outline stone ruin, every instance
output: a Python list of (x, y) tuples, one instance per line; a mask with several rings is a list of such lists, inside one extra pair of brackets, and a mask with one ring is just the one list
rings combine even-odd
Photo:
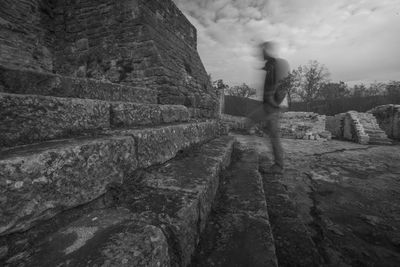
[(349, 112), (337, 114), (333, 116), (327, 116), (326, 129), (332, 133), (333, 138), (347, 140), (356, 142), (362, 144), (385, 144), (389, 145), (393, 143), (387, 136), (385, 132), (381, 129), (375, 117), (372, 113), (362, 113), (354, 111), (347, 111)]
[[(142, 266), (187, 266), (211, 208), (218, 184), (219, 171), (229, 164), (233, 141), (231, 137), (220, 137), (220, 125), (217, 119), (220, 109), (218, 96), (211, 85), (196, 48), (197, 39), (196, 30), (171, 0), (28, 0), (12, 1), (0, 1), (0, 265), (23, 266), (89, 265)], [(200, 152), (191, 154), (190, 158), (178, 157), (196, 146)]]
[[(331, 140), (331, 133), (326, 130), (326, 116), (310, 112), (282, 112), (280, 120), (280, 133), (282, 138), (296, 139), (313, 140)], [(251, 123), (250, 119), (243, 117), (233, 116), (226, 114), (222, 114), (222, 119), (229, 130), (244, 130), (248, 128)], [(258, 128), (262, 128), (262, 125), (259, 125)]]
[[(213, 90), (196, 49), (196, 31), (171, 0), (65, 0), (6, 0), (0, 2), (0, 266), (110, 265), (115, 266), (188, 266), (204, 229), (217, 193), (220, 172), (230, 164), (234, 141), (231, 136), (222, 136), (230, 127), (220, 123), (218, 119), (221, 108), (218, 94)], [(310, 113), (285, 113), (282, 118), (283, 136), (306, 139), (330, 138), (324, 129), (325, 117)], [(368, 133), (365, 116), (350, 114), (326, 119), (328, 125), (338, 125), (337, 135), (362, 140), (364, 131)]]

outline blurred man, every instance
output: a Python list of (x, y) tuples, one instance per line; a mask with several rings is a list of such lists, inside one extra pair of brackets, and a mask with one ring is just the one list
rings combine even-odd
[(263, 42), (260, 46), (265, 63), (264, 69), (266, 73), (264, 85), (264, 89), (263, 104), (259, 111), (253, 113), (250, 117), (254, 122), (260, 123), (263, 127), (263, 131), (269, 136), (273, 151), (274, 159), (274, 163), (269, 170), (260, 170), (264, 172), (276, 174), (282, 174), (284, 168), (283, 151), (280, 139), (280, 128), (279, 124), (280, 110), (280, 105), (283, 101), (286, 95), (287, 91), (283, 86), (280, 86), (280, 81), (289, 75), (290, 69), (287, 61), (278, 57), (277, 52), (277, 45), (273, 42)]

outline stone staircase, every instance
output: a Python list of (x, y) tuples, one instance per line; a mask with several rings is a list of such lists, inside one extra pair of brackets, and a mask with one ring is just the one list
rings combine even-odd
[[(1, 129), (0, 168), (1, 215), (0, 224), (0, 266), (206, 266), (210, 262), (218, 266), (234, 263), (245, 266), (278, 266), (281, 252), (274, 247), (282, 245), (279, 235), (276, 244), (273, 231), (279, 223), (270, 226), (267, 203), (270, 199), (269, 190), (276, 190), (258, 172), (259, 156), (256, 152), (237, 145), (233, 156), (235, 137), (221, 136), (220, 125), (216, 119), (203, 119), (191, 117), (186, 107), (179, 105), (161, 105), (157, 103), (152, 90), (96, 81), (35, 72), (7, 70), (3, 68), (3, 72), (13, 73), (2, 84), (0, 96)], [(218, 252), (205, 255), (202, 251), (210, 238), (220, 245)], [(213, 205), (220, 205), (225, 212), (223, 217), (214, 217)], [(218, 235), (213, 235), (213, 222), (217, 222), (224, 230)], [(121, 92), (111, 101), (106, 99), (114, 89)], [(44, 82), (29, 82), (27, 77), (33, 77)], [(219, 174), (228, 167), (229, 177)], [(313, 252), (306, 262), (313, 263)], [(97, 88), (104, 92), (90, 93)], [(296, 221), (292, 221), (293, 227), (298, 226)], [(248, 244), (243, 247), (232, 244)], [(55, 81), (74, 81), (69, 83)]]
[[(99, 238), (106, 243), (132, 230), (131, 234), (122, 238), (120, 242), (133, 242), (139, 246), (135, 253), (130, 246), (124, 255), (124, 249), (115, 247), (115, 255), (103, 253), (103, 258), (96, 257), (96, 263), (135, 266), (148, 266), (154, 263), (175, 262), (175, 266), (187, 265), (205, 220), (217, 188), (219, 171), (229, 163), (233, 140), (228, 137), (215, 139), (219, 134), (219, 123), (214, 119), (191, 118), (188, 109), (181, 105), (157, 105), (157, 94), (153, 90), (103, 82), (30, 71), (13, 70), (2, 67), (0, 71), (0, 190), (1, 194), (0, 245), (0, 265), (37, 266), (56, 265), (63, 262), (69, 266), (91, 264), (95, 253), (101, 253), (101, 246), (94, 248), (92, 243)], [(128, 200), (121, 200), (122, 196), (112, 196), (120, 201), (104, 201), (117, 187)], [(158, 253), (157, 244), (162, 244), (166, 250), (159, 258), (147, 257), (146, 253)], [(194, 150), (183, 158), (179, 154), (205, 143), (195, 154)], [(59, 244), (53, 246), (52, 241), (64, 244), (64, 248)], [(139, 179), (136, 173), (147, 174)], [(161, 237), (158, 243), (152, 236)], [(149, 247), (145, 247), (148, 240), (152, 242)]]
[[(250, 262), (255, 266), (278, 266), (273, 233), (270, 225), (262, 177), (258, 172), (258, 154), (239, 146), (232, 157), (235, 138), (231, 136), (220, 136), (220, 125), (216, 119), (191, 118), (185, 106), (177, 105), (159, 105), (154, 100), (153, 91), (139, 88), (137, 93), (127, 93), (146, 101), (139, 103), (121, 93), (119, 101), (108, 101), (100, 96), (96, 98), (88, 92), (97, 88), (123, 88), (128, 91), (137, 88), (85, 79), (72, 78), (26, 71), (20, 78), (32, 76), (60, 80), (74, 80), (75, 88), (70, 90), (88, 93), (66, 95), (59, 82), (55, 88), (45, 83), (20, 83), (16, 75), (1, 87), (0, 100), (1, 111), (0, 189), (1, 193), (0, 266), (205, 266), (211, 261), (221, 267), (235, 259), (238, 266), (246, 266)], [(205, 239), (214, 237), (210, 232), (210, 224), (213, 220), (213, 205), (221, 205), (229, 211), (220, 223), (233, 222), (220, 237), (225, 242), (221, 252), (205, 256), (200, 253)], [(232, 246), (239, 236), (250, 246), (245, 254), (242, 246)], [(220, 173), (229, 166), (233, 156), (235, 162), (228, 169), (233, 176), (220, 178)], [(227, 200), (221, 202), (220, 193), (226, 193)], [(5, 70), (15, 74), (21, 71)]]

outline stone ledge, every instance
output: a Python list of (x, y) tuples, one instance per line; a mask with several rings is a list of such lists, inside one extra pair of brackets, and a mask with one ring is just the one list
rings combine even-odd
[(157, 91), (139, 87), (135, 87), (112, 83), (91, 79), (85, 79), (38, 72), (25, 70), (17, 70), (5, 68), (0, 66), (0, 92), (19, 94), (28, 94), (49, 96), (104, 100), (109, 101), (119, 101), (145, 103), (157, 103)]
[(41, 141), (70, 137), (80, 135), (85, 135), (112, 127), (116, 128), (149, 125), (158, 125), (179, 122), (187, 122), (189, 119), (189, 111), (185, 106), (177, 105), (140, 104), (136, 103), (120, 102), (109, 102), (97, 100), (53, 97), (49, 96), (27, 95), (0, 93), (0, 147), (9, 147)]
[(85, 138), (46, 142), (3, 150), (0, 156), (0, 189), (1, 197), (0, 236), (9, 233), (28, 229), (39, 220), (52, 217), (63, 209), (67, 209), (91, 201), (104, 193), (107, 185), (113, 182), (122, 182), (123, 177), (138, 168), (145, 168), (152, 165), (164, 163), (177, 155), (180, 150), (189, 148), (190, 146), (208, 141), (218, 135), (218, 125), (216, 121), (191, 123), (132, 130), (106, 131), (103, 138), (90, 139)]
[(95, 100), (66, 98), (51, 97), (32, 95), (24, 95), (0, 93), (0, 147), (5, 146), (13, 146), (31, 143), (39, 141), (60, 138), (86, 131), (97, 130), (110, 127), (110, 111), (108, 102)]

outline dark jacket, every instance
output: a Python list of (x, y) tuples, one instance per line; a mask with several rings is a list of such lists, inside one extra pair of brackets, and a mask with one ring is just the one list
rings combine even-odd
[(267, 100), (269, 96), (274, 95), (277, 87), (277, 84), (289, 74), (290, 70), (288, 62), (286, 60), (279, 58), (270, 58), (265, 64), (264, 68), (263, 68), (266, 72), (265, 80), (264, 85), (264, 103), (269, 104)]

